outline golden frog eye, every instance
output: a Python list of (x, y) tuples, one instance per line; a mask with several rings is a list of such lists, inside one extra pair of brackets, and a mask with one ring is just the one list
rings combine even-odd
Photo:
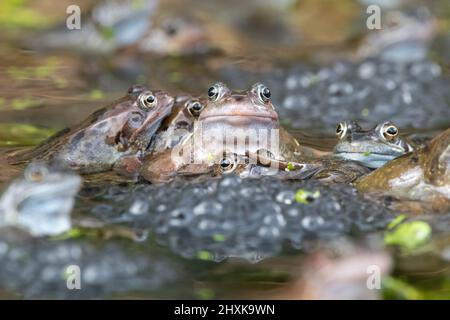
[(49, 173), (48, 169), (44, 166), (39, 164), (32, 164), (25, 170), (24, 174), (25, 178), (29, 181), (35, 182), (39, 182), (45, 179), (45, 178)]
[(140, 105), (145, 109), (150, 109), (156, 106), (157, 100), (155, 96), (152, 93), (148, 92), (140, 96)]
[(392, 140), (394, 138), (398, 135), (399, 131), (397, 127), (393, 125), (389, 125), (384, 128), (383, 133), (384, 137), (388, 140)]
[(261, 83), (258, 87), (258, 95), (261, 101), (265, 103), (266, 102), (270, 101), (271, 95), (270, 89), (264, 85), (262, 84)]
[(347, 126), (345, 122), (340, 122), (342, 123), (339, 123), (336, 129), (336, 134), (341, 140), (344, 137), (347, 131)]
[(225, 157), (221, 159), (219, 163), (220, 169), (222, 172), (223, 173), (228, 173), (233, 172), (237, 165), (237, 162), (233, 159), (229, 157)]
[(198, 101), (196, 101), (188, 103), (188, 110), (191, 115), (195, 117), (198, 117), (203, 109), (204, 107), (204, 105)]
[(210, 101), (217, 101), (228, 93), (231, 92), (229, 88), (224, 84), (221, 82), (216, 82), (214, 85), (209, 88), (207, 94)]

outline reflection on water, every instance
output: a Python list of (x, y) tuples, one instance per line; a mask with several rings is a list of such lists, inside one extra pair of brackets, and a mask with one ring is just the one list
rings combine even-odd
[[(88, 115), (124, 94), (132, 83), (141, 83), (176, 94), (204, 94), (209, 85), (218, 80), (225, 82), (232, 88), (243, 89), (260, 80), (269, 86), (283, 124), (304, 144), (328, 151), (337, 143), (334, 134), (337, 122), (350, 119), (359, 120), (369, 128), (381, 121), (393, 120), (409, 135), (432, 136), (450, 123), (448, 64), (450, 12), (447, 1), (436, 1), (429, 9), (436, 17), (435, 29), (420, 37), (392, 38), (368, 40), (365, 25), (365, 8), (357, 1), (209, 1), (151, 1), (150, 33), (131, 45), (126, 30), (137, 25), (93, 23), (96, 14), (85, 17), (102, 42), (114, 35), (125, 41), (106, 46), (99, 53), (79, 45), (77, 49), (45, 47), (44, 29), (64, 22), (66, 6), (72, 1), (7, 1), (0, 3), (0, 26), (3, 30), (0, 45), (0, 175), (0, 189), (22, 170), (6, 163), (4, 154), (16, 148), (34, 146), (58, 130), (82, 121)], [(382, 230), (397, 213), (361, 199), (351, 187), (339, 186), (331, 188), (300, 182), (222, 180), (191, 186), (176, 181), (169, 186), (159, 187), (141, 183), (135, 185), (108, 174), (88, 177), (76, 201), (74, 215), (79, 226), (61, 238), (35, 240), (24, 234), (9, 230), (0, 233), (0, 296), (75, 298), (115, 296), (161, 298), (304, 298), (333, 297), (333, 290), (357, 294), (366, 271), (354, 261), (367, 261), (382, 265), (383, 273), (390, 274), (384, 294), (388, 298), (449, 298), (449, 215), (421, 217), (433, 227), (433, 237), (419, 257), (406, 254), (401, 249), (392, 255), (385, 252)], [(416, 61), (409, 64), (388, 61), (376, 51), (393, 40), (397, 45), (399, 38), (409, 45), (393, 51), (401, 57), (415, 48), (426, 49), (431, 41), (430, 60)], [(68, 264), (80, 263), (87, 289), (80, 293), (67, 291), (61, 273)], [(321, 200), (309, 205), (294, 200), (297, 190), (320, 191)], [(357, 61), (357, 46), (380, 41), (377, 48), (363, 47), (370, 60)], [(99, 1), (79, 1), (83, 12)], [(415, 17), (415, 9), (406, 4), (401, 10)], [(347, 238), (330, 247), (336, 238)], [(350, 271), (355, 277), (341, 276)], [(16, 272), (25, 265), (27, 272)], [(326, 272), (336, 267), (340, 272)], [(189, 52), (181, 50), (189, 45)]]

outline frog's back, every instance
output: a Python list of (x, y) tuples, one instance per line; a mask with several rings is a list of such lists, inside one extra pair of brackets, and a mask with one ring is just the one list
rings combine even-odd
[(436, 137), (427, 145), (422, 150), (423, 165), (424, 171), (424, 176), (427, 182), (438, 186), (446, 184), (450, 184), (450, 129), (448, 129)]
[(36, 148), (30, 149), (21, 150), (8, 156), (8, 164), (18, 164), (30, 161), (34, 159), (47, 160), (53, 150), (57, 150), (60, 143), (68, 137), (70, 132), (71, 132), (70, 128), (65, 128), (56, 133), (40, 143)]
[(71, 138), (84, 131), (106, 113), (109, 107), (105, 107), (94, 112), (82, 122), (72, 128), (66, 128), (61, 130), (40, 143), (38, 146), (32, 149), (23, 150), (19, 152), (12, 154), (8, 157), (8, 163), (13, 164), (18, 164), (35, 160), (49, 160), (57, 153), (66, 148)]

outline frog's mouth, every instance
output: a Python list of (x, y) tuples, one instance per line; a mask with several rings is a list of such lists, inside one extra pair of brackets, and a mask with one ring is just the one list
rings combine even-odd
[(380, 153), (366, 152), (355, 152), (341, 151), (339, 152), (335, 152), (334, 156), (339, 159), (356, 161), (361, 163), (368, 167), (373, 169), (378, 168), (382, 166), (386, 163), (401, 155), (384, 154)]
[(241, 113), (215, 113), (213, 114), (200, 116), (199, 120), (205, 123), (219, 122), (239, 124), (251, 123), (260, 122), (269, 123), (278, 122), (278, 117), (276, 114), (266, 113), (243, 112)]

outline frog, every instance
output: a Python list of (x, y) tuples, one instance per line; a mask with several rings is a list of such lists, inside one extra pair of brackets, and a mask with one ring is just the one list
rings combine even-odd
[[(41, 31), (38, 35), (26, 40), (25, 46), (34, 49), (46, 51), (53, 50), (75, 50), (92, 55), (99, 55), (104, 57), (105, 54), (121, 55), (121, 53), (131, 54), (135, 59), (142, 55), (150, 55), (154, 58), (158, 58), (170, 56), (185, 56), (208, 53), (211, 47), (204, 24), (194, 17), (190, 18), (184, 17), (176, 13), (164, 13), (158, 0), (110, 0), (101, 2), (82, 12), (82, 27), (77, 27), (73, 14), (68, 21), (70, 28), (65, 23), (46, 30)], [(67, 8), (72, 14), (76, 13), (77, 9), (72, 6)]]
[[(219, 178), (226, 175), (236, 175), (242, 178), (260, 178), (266, 176), (270, 176), (278, 179), (287, 180), (316, 180), (326, 184), (344, 183), (348, 184), (369, 173), (370, 169), (355, 161), (326, 158), (308, 159), (302, 162), (291, 162), (273, 159), (271, 154), (264, 150), (259, 150), (256, 153), (248, 152), (244, 155), (233, 153), (226, 153), (220, 152), (211, 156), (209, 161), (201, 163), (179, 162), (173, 161), (177, 157), (173, 157), (171, 150), (167, 150), (145, 167), (144, 178), (148, 181), (155, 184), (167, 183), (177, 178), (188, 179), (199, 181), (215, 178)], [(165, 166), (166, 170), (159, 170), (157, 169)]]
[(384, 195), (401, 200), (422, 202), (433, 210), (438, 211), (450, 208), (450, 129), (447, 129), (435, 137), (423, 146), (410, 153), (406, 154), (391, 161), (382, 167), (365, 176), (358, 179), (355, 184), (357, 189), (362, 193)]
[(187, 165), (194, 164), (198, 167), (204, 166), (209, 167), (215, 162), (220, 160), (223, 153), (233, 153), (244, 156), (249, 152), (254, 153), (261, 151), (266, 153), (275, 160), (289, 161), (311, 152), (309, 150), (303, 151), (298, 141), (284, 129), (280, 125), (278, 115), (272, 102), (270, 89), (261, 83), (256, 83), (245, 91), (233, 91), (220, 81), (208, 88), (206, 105), (199, 115), (191, 134), (174, 148), (166, 150), (155, 157), (148, 156), (140, 173), (143, 178), (151, 182), (157, 180), (161, 177), (173, 177), (180, 168)]
[(415, 144), (404, 137), (400, 136), (400, 130), (393, 122), (389, 121), (382, 122), (378, 124), (373, 128), (369, 130), (363, 130), (356, 121), (345, 121), (338, 124), (336, 130), (336, 134), (339, 140), (334, 149), (333, 156), (340, 159), (358, 161), (369, 168), (374, 169), (381, 167), (386, 163), (402, 155), (414, 151)]
[(210, 44), (205, 26), (198, 21), (192, 18), (173, 16), (165, 17), (158, 21), (137, 44), (137, 50), (142, 53), (146, 53), (161, 56), (188, 56), (205, 54), (214, 51)]
[(141, 160), (146, 153), (152, 138), (164, 119), (170, 115), (174, 102), (174, 98), (163, 91), (157, 90), (152, 91), (142, 85), (134, 85), (129, 88), (126, 95), (111, 103), (107, 106), (96, 111), (79, 124), (61, 131), (43, 142), (34, 149), (9, 156), (9, 162), (15, 164), (32, 160), (42, 160), (50, 162), (61, 162), (79, 173), (88, 174), (114, 170), (124, 175), (134, 175), (140, 167)]
[[(235, 149), (230, 151), (243, 155), (247, 152), (255, 152), (261, 149), (265, 149), (272, 154), (273, 159), (286, 160), (291, 160), (299, 156), (302, 151), (298, 141), (280, 125), (278, 114), (272, 101), (270, 88), (261, 83), (256, 83), (245, 91), (233, 91), (221, 82), (217, 82), (207, 90), (208, 102), (204, 110), (200, 115), (194, 131), (199, 134), (202, 144), (207, 147), (202, 149), (207, 153), (220, 149)], [(245, 144), (242, 139), (249, 139)]]
[(384, 61), (398, 63), (409, 63), (423, 60), (427, 54), (429, 44), (435, 35), (438, 29), (437, 20), (426, 7), (421, 6), (417, 9), (407, 13), (399, 10), (389, 11), (386, 14), (385, 21), (381, 29), (369, 34), (357, 50), (357, 58), (361, 59), (378, 56)]
[[(71, 14), (65, 22), (49, 29), (41, 31), (37, 36), (27, 40), (25, 45), (38, 50), (65, 50), (69, 49), (84, 52), (91, 54), (100, 54), (111, 53), (117, 50), (131, 46), (140, 41), (146, 34), (151, 27), (153, 17), (156, 13), (158, 4), (158, 0), (114, 0), (112, 1), (102, 1), (87, 9), (80, 12), (80, 8), (76, 6), (69, 6), (66, 11)], [(76, 13), (81, 16), (82, 25), (77, 25)]]
[(162, 153), (165, 150), (173, 148), (189, 136), (193, 132), (194, 124), (197, 120), (200, 114), (205, 107), (207, 98), (202, 96), (196, 97), (184, 95), (175, 97), (175, 101), (170, 115), (164, 119), (160, 127), (155, 134), (148, 151), (154, 154)]
[(22, 176), (12, 182), (0, 198), (0, 226), (7, 227), (12, 226), (27, 230), (33, 236), (50, 236), (59, 234), (68, 230), (71, 228), (71, 219), (70, 214), (75, 202), (75, 197), (81, 187), (82, 179), (79, 175), (63, 167), (51, 166), (41, 161), (37, 161), (29, 164), (24, 171)]

